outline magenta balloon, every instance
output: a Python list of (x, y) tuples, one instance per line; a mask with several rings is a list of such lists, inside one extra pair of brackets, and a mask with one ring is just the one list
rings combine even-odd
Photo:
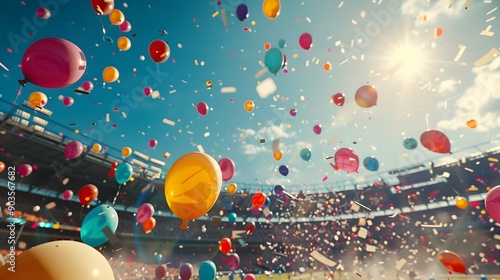
[(305, 50), (309, 50), (312, 46), (313, 41), (312, 36), (311, 34), (307, 33), (303, 33), (299, 38), (299, 44), (301, 48)]
[(129, 22), (125, 20), (124, 22), (119, 25), (119, 27), (120, 31), (124, 32), (128, 32), (131, 31), (132, 26), (131, 26), (130, 22)]
[(94, 87), (93, 83), (90, 81), (86, 81), (82, 83), (82, 86), (83, 90), (88, 91), (92, 91)]
[(207, 104), (208, 103), (203, 102), (199, 102), (196, 107), (197, 112), (201, 115), (204, 116), (208, 113), (209, 108)]
[(227, 263), (229, 268), (234, 271), (235, 270), (239, 267), (240, 263), (240, 258), (238, 254), (234, 253), (229, 253), (228, 256)]
[(72, 141), (65, 146), (64, 150), (64, 154), (67, 160), (75, 159), (76, 158), (82, 154), (83, 150), (83, 146), (81, 142), (77, 141)]
[(143, 203), (138, 209), (136, 213), (136, 220), (140, 223), (144, 223), (150, 219), (154, 214), (154, 206), (148, 203)]
[(357, 154), (351, 149), (347, 148), (341, 148), (336, 152), (334, 157), (336, 166), (340, 169), (347, 172), (357, 172), (359, 167), (359, 158)]
[(250, 273), (251, 274), (245, 274), (244, 280), (256, 280), (256, 279), (255, 275)]
[(181, 265), (180, 270), (180, 276), (181, 280), (189, 280), (191, 277), (193, 273), (193, 268), (192, 264), (188, 263), (185, 263)]
[(40, 18), (44, 19), (48, 19), (52, 16), (51, 15), (50, 11), (46, 8), (41, 7), (37, 9), (37, 16)]
[(27, 164), (23, 164), (18, 167), (18, 171), (17, 172), (20, 176), (25, 177), (29, 176), (32, 172), (33, 170), (31, 165)]
[(313, 128), (314, 133), (319, 135), (320, 133), (321, 135), (322, 127), (321, 125), (320, 125), (315, 125)]
[(491, 218), (492, 218), (498, 223), (500, 223), (500, 186), (497, 186), (489, 190), (485, 198), (485, 206)]
[(235, 170), (235, 165), (233, 161), (231, 159), (227, 158), (222, 158), (218, 163), (221, 169), (223, 182), (224, 181), (227, 181), (231, 179), (233, 177)]
[(153, 139), (149, 140), (149, 145), (151, 148), (155, 148), (157, 145), (158, 141), (156, 139)]
[(64, 106), (70, 106), (74, 104), (74, 99), (71, 97), (64, 97), (62, 101)]
[(167, 276), (167, 269), (166, 265), (160, 265), (156, 267), (155, 271), (155, 275), (156, 279), (162, 279)]
[(64, 200), (68, 200), (72, 198), (70, 197), (73, 197), (73, 193), (74, 194), (72, 190), (66, 190), (62, 193), (62, 197)]
[(145, 87), (143, 90), (144, 95), (146, 96), (150, 96), (153, 91), (154, 90), (150, 87)]
[(87, 63), (85, 56), (79, 47), (67, 40), (59, 38), (46, 38), (34, 42), (24, 53), (21, 64), (23, 74), (26, 79), (18, 81), (24, 86), (28, 82), (44, 88), (60, 88), (68, 86), (78, 81), (85, 72)]

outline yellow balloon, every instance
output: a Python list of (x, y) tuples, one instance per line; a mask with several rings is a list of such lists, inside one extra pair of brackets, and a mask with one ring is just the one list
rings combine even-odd
[(121, 36), (117, 41), (117, 45), (120, 51), (126, 51), (130, 49), (131, 47), (131, 43), (130, 39), (124, 36)]
[(455, 203), (458, 208), (462, 210), (463, 210), (467, 209), (468, 205), (468, 202), (466, 198), (459, 196), (458, 198), (457, 196)]
[(104, 82), (109, 83), (111, 83), (117, 81), (119, 77), (119, 72), (116, 68), (112, 66), (107, 66), (103, 71), (102, 75)]
[(213, 207), (220, 193), (222, 184), (222, 173), (217, 161), (210, 156), (206, 154), (198, 152), (194, 152), (183, 155), (175, 162), (170, 169), (166, 177), (164, 189), (167, 203), (172, 212), (183, 221), (180, 229), (188, 229), (188, 221), (196, 219), (204, 215)]
[(109, 19), (111, 23), (111, 24), (115, 25), (119, 25), (123, 23), (125, 21), (125, 17), (123, 13), (118, 9), (113, 9), (109, 15)]
[(102, 148), (103, 147), (99, 144), (94, 144), (92, 147), (92, 151), (96, 153), (100, 152)]
[(275, 19), (279, 16), (281, 8), (281, 4), (279, 0), (265, 0), (263, 1), (262, 10), (263, 12), (266, 17), (270, 19)]
[[(55, 241), (42, 244), (34, 247), (17, 256), (13, 261), (14, 267), (9, 262), (11, 257), (7, 256), (7, 264), (0, 267), (0, 279), (19, 280), (33, 279), (42, 280), (66, 280), (70, 279), (75, 280), (110, 280), (115, 279), (113, 271), (107, 259), (97, 250), (81, 242), (64, 240), (66, 241)], [(14, 273), (8, 268), (15, 269)]]
[(237, 185), (234, 183), (230, 183), (228, 186), (228, 193), (232, 195), (236, 193), (237, 189)]
[(244, 107), (247, 112), (251, 112), (254, 108), (254, 102), (250, 100), (247, 100), (246, 102), (245, 100)]
[(127, 157), (131, 155), (132, 153), (132, 149), (130, 147), (126, 147), (122, 149), (122, 155), (123, 157)]
[(29, 97), (29, 101), (32, 107), (34, 108), (39, 107), (43, 107), (47, 104), (48, 100), (47, 96), (44, 93), (36, 91), (36, 92), (31, 93)]
[(278, 161), (281, 160), (281, 159), (283, 155), (281, 150), (278, 151), (273, 153), (273, 157), (276, 158), (274, 159)]

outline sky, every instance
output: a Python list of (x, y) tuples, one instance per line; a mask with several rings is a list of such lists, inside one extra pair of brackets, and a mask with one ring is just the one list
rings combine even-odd
[[(495, 23), (498, 12), (494, 1), (419, 1), (415, 0), (343, 1), (282, 1), (279, 15), (274, 19), (265, 18), (261, 1), (232, 0), (216, 2), (192, 0), (180, 1), (115, 1), (115, 8), (121, 10), (133, 28), (124, 33), (105, 16), (97, 15), (89, 1), (53, 0), (49, 1), (7, 1), (1, 17), (0, 61), (3, 65), (0, 92), (2, 100), (15, 101), (22, 73), (19, 65), (26, 49), (37, 40), (52, 37), (70, 40), (82, 50), (87, 60), (87, 68), (80, 80), (68, 87), (52, 89), (26, 84), (17, 102), (28, 99), (31, 92), (41, 91), (50, 98), (45, 108), (53, 112), (48, 121), (45, 129), (82, 142), (90, 147), (94, 142), (84, 135), (90, 136), (116, 156), (122, 148), (127, 147), (165, 162), (165, 173), (178, 157), (201, 148), (217, 160), (228, 157), (235, 162), (236, 172), (231, 181), (261, 187), (279, 184), (291, 188), (345, 181), (377, 180), (379, 173), (436, 160), (452, 159), (471, 152), (469, 148), (479, 145), (481, 149), (498, 144), (500, 117), (497, 109), (500, 104), (500, 58), (493, 58), (480, 65), (476, 62), (490, 51), (499, 52)], [(429, 151), (420, 143), (415, 150), (404, 149), (403, 140), (407, 137), (419, 138), (428, 129), (437, 129), (446, 134), (451, 143), (451, 155), (442, 155)], [(286, 67), (275, 74), (259, 72), (264, 69), (265, 44), (278, 48), (280, 39), (287, 43), (280, 49), (287, 59)], [(337, 150), (344, 147), (353, 149), (359, 157), (360, 165), (357, 174), (335, 169), (333, 157)], [(378, 93), (377, 105), (363, 109), (354, 100), (355, 91), (363, 85), (373, 85)], [(166, 41), (171, 49), (169, 60), (156, 64), (148, 55), (148, 45), (157, 38)], [(118, 82), (103, 84), (102, 71), (107, 66), (116, 66), (120, 74)], [(260, 97), (255, 87), (265, 81), (274, 83), (277, 89), (265, 99)], [(377, 173), (363, 167), (363, 158), (374, 156), (381, 164)], [(298, 42), (302, 33), (310, 33), (314, 42), (309, 50), (302, 49)], [(88, 96), (73, 92), (85, 81), (93, 81), (94, 88)], [(127, 36), (131, 42), (130, 50), (120, 52), (116, 43), (120, 36)], [(250, 13), (243, 22), (234, 15), (239, 4), (246, 4)], [(38, 19), (36, 11), (40, 6), (51, 10), (51, 18)], [(337, 106), (331, 99), (336, 92), (345, 94), (345, 105)], [(210, 109), (204, 117), (194, 109), (199, 102), (206, 102)], [(273, 158), (273, 143), (278, 144), (284, 156), (278, 161)], [(300, 149), (311, 148), (312, 159), (305, 161), (300, 158)], [(158, 93), (156, 98), (143, 96), (142, 89), (148, 86)], [(64, 106), (60, 99), (66, 96), (74, 98), (73, 106)], [(285, 177), (277, 171), (280, 165), (287, 165), (290, 173)], [(250, 113), (245, 110), (244, 104), (249, 99), (256, 105)], [(467, 120), (476, 120), (477, 128), (467, 127)], [(147, 143), (155, 138), (159, 144), (153, 149)], [(320, 135), (313, 132), (314, 125), (322, 125)], [(174, 125), (163, 123), (164, 118), (173, 121)], [(297, 111), (296, 117), (288, 113), (292, 108)], [(228, 22), (224, 27), (223, 9)], [(323, 69), (325, 64), (332, 65), (330, 70)], [(213, 84), (210, 89), (205, 85), (208, 80)], [(228, 88), (234, 88), (235, 92), (223, 92)], [(35, 114), (31, 111), (30, 122)]]

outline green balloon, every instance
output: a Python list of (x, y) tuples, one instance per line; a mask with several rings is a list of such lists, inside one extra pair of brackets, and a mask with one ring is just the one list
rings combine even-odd
[(265, 56), (265, 65), (268, 69), (268, 71), (274, 74), (276, 74), (282, 68), (283, 64), (283, 55), (281, 51), (277, 48), (272, 48), (267, 51), (267, 52)]

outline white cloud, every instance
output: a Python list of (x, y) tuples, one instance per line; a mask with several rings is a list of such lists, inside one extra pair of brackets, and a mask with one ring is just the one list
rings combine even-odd
[(446, 80), (441, 82), (439, 86), (438, 92), (441, 93), (446, 93), (455, 91), (456, 89), (457, 83), (458, 85), (457, 81), (453, 80), (449, 79), (451, 80)]
[(263, 152), (268, 152), (268, 149), (264, 146), (259, 146), (247, 143), (243, 145), (243, 153), (247, 155), (254, 155)]
[[(431, 1), (419, 0), (407, 0), (402, 4), (401, 9), (403, 14), (411, 16), (417, 20), (415, 22), (417, 25), (422, 24), (430, 24), (434, 23), (443, 16), (457, 16), (465, 11), (465, 6), (466, 0), (460, 0), (452, 2), (450, 1), (435, 0)], [(427, 17), (425, 21), (420, 19), (423, 16)]]
[(448, 129), (456, 130), (460, 128), (466, 127), (467, 120), (474, 119), (478, 124), (476, 129), (480, 131), (488, 131), (500, 127), (500, 115), (497, 110), (500, 106), (500, 57), (497, 58), (488, 65), (478, 68), (474, 68), (473, 72), (476, 76), (473, 85), (465, 90), (463, 94), (455, 100), (454, 106), (447, 106), (450, 108), (443, 113), (443, 120), (438, 123), (438, 127)]

